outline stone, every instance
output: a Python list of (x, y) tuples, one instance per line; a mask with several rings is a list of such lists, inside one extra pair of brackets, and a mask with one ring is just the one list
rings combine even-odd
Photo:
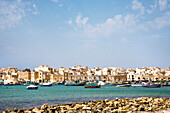
[(116, 98), (115, 97), (115, 101), (118, 101), (120, 99)]
[(27, 110), (23, 113), (32, 113), (32, 111)]
[(107, 99), (103, 100), (106, 102), (109, 102), (109, 100)]
[(11, 110), (7, 109), (6, 108), (5, 113), (10, 113), (10, 111)]
[(41, 107), (42, 111), (43, 110), (48, 108), (48, 103), (47, 103), (43, 105)]
[(143, 106), (139, 106), (138, 109), (138, 111), (145, 111), (144, 107)]
[(150, 107), (149, 106), (148, 111), (153, 111), (153, 109), (154, 108)]
[(16, 112), (18, 113), (23, 113), (27, 110), (25, 109), (21, 109)]
[(18, 110), (16, 107), (12, 110), (15, 112), (19, 111)]
[(111, 112), (114, 113), (118, 113), (118, 109), (115, 109)]

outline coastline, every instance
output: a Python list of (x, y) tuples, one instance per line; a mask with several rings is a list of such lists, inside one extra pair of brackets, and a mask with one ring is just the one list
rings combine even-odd
[(165, 112), (170, 112), (170, 97), (166, 98), (160, 97), (162, 98), (154, 97), (156, 98), (150, 97), (140, 97), (136, 98), (132, 98), (130, 99), (126, 98), (120, 99), (116, 98), (113, 100), (107, 100), (109, 99), (102, 100), (98, 100), (86, 102), (73, 103), (57, 105), (52, 105), (48, 106), (48, 104), (45, 104), (40, 107), (36, 107), (27, 109), (23, 109), (17, 110), (19, 109), (15, 108), (11, 111), (8, 109), (2, 112), (5, 113), (15, 112), (19, 113), (23, 112), (28, 113), (35, 112), (44, 113), (42, 112), (57, 113), (63, 112), (73, 113), (77, 112), (84, 113), (93, 113), (102, 112), (106, 112), (111, 113), (109, 112), (118, 113), (125, 113), (130, 112), (128, 113), (135, 112), (162, 112), (167, 113)]

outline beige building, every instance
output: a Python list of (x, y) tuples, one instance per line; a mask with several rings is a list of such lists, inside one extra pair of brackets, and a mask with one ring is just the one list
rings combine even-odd
[(31, 74), (31, 82), (39, 82), (38, 78), (39, 76), (38, 77), (39, 73), (39, 72), (32, 71)]
[(51, 72), (52, 73), (53, 72), (53, 68), (48, 66), (49, 65), (44, 66), (46, 65), (42, 65), (37, 68), (35, 68), (35, 72), (43, 71), (44, 72)]
[(23, 80), (27, 82), (27, 81), (31, 81), (31, 72), (23, 70), (19, 71), (18, 72), (18, 78), (19, 80)]

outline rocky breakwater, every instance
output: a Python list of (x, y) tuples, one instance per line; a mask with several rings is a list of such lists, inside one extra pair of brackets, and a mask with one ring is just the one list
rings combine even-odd
[(140, 112), (144, 111), (142, 112), (170, 112), (169, 107), (170, 109), (170, 98), (159, 98), (139, 97), (141, 98), (137, 98), (129, 99), (128, 98), (120, 99), (117, 98), (113, 100), (104, 99), (106, 100), (99, 100), (86, 102), (74, 103), (59, 105), (54, 105), (48, 106), (48, 104), (44, 104), (43, 106), (37, 108), (23, 109), (17, 110), (19, 109), (15, 108), (11, 111), (7, 109), (2, 113), (78, 113), (76, 112), (83, 113), (123, 113)]

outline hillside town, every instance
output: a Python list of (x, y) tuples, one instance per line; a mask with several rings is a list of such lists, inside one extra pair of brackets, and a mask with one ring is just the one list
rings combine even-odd
[(32, 72), (30, 69), (20, 70), (16, 69), (18, 68), (10, 67), (4, 68), (0, 68), (0, 79), (1, 83), (6, 84), (10, 83), (17, 84), (21, 84), (29, 82), (43, 83), (47, 82), (56, 83), (61, 83), (64, 81), (70, 82), (79, 81), (81, 82), (86, 81), (103, 81), (106, 83), (132, 81), (132, 82), (137, 81), (142, 81), (146, 80), (151, 81), (166, 81), (170, 80), (170, 67), (163, 68), (155, 67), (147, 67), (132, 69), (125, 69), (118, 67), (112, 67), (102, 68), (96, 67), (92, 69), (89, 69), (87, 65), (83, 67), (79, 65), (75, 66), (73, 66), (70, 68), (59, 67), (59, 69), (55, 69), (47, 65), (42, 65), (34, 69)]

